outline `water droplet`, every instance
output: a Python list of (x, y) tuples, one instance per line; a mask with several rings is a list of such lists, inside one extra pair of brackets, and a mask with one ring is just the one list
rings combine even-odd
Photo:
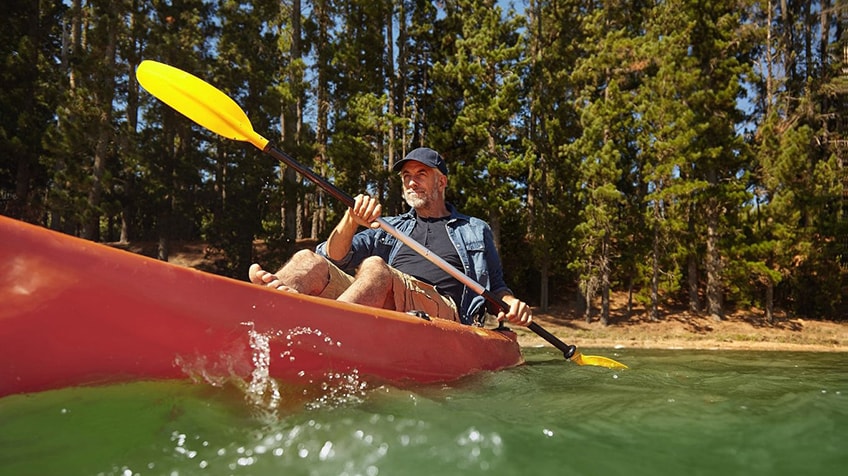
[(334, 453), (333, 450), (333, 445), (331, 441), (326, 441), (319, 452), (319, 458), (321, 461), (325, 461), (332, 457)]

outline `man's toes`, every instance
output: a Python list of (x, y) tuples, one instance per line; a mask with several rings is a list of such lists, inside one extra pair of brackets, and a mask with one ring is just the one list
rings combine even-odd
[(296, 290), (286, 285), (279, 282), (277, 282), (275, 287), (274, 288), (279, 291), (296, 294), (300, 293)]
[(263, 284), (261, 277), (260, 278), (261, 273), (265, 273), (259, 264), (254, 263), (249, 267), (248, 276), (251, 283), (258, 284)]

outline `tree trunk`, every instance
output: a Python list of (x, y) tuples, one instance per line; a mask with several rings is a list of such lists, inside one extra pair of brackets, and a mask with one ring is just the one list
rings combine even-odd
[(287, 240), (294, 241), (302, 236), (299, 199), (299, 186), (297, 174), (294, 169), (288, 166), (282, 166), (281, 171), (283, 187), (283, 198), (280, 209), (283, 231), (283, 235)]
[[(396, 137), (397, 127), (392, 120), (398, 113), (396, 104), (397, 84), (398, 79), (394, 70), (394, 61), (385, 61), (385, 76), (387, 84), (387, 108), (389, 119), (387, 144), (385, 145), (387, 162), (387, 170), (391, 171), (395, 161)], [(385, 39), (385, 44), (388, 58), (395, 58), (394, 47), (393, 8), (388, 8), (386, 15), (385, 28), (386, 32)], [(387, 210), (391, 210), (398, 204), (391, 199), (397, 195), (392, 193), (399, 188), (393, 185), (397, 182), (389, 176), (387, 182), (388, 191), (385, 195), (387, 202)]]
[(830, 67), (829, 43), (830, 27), (830, 0), (820, 0), (820, 43), (819, 48), (820, 68), (821, 68), (819, 76), (826, 82), (831, 78)]
[[(103, 80), (96, 82), (94, 99), (100, 111), (97, 122), (97, 130), (94, 143), (94, 153), (90, 186), (87, 197), (88, 205), (82, 231), (82, 237), (94, 241), (100, 241), (100, 229), (101, 207), (104, 189), (103, 181), (109, 152), (109, 147), (113, 140), (112, 115), (115, 92), (115, 81), (117, 38), (117, 12), (108, 12), (100, 21), (104, 22), (106, 30), (106, 37), (102, 52), (102, 64)], [(115, 4), (110, 4), (115, 8)]]
[(609, 325), (610, 311), (610, 284), (610, 260), (609, 255), (611, 246), (608, 238), (605, 234), (603, 240), (600, 271), (601, 271), (601, 323), (605, 326)]
[[(331, 28), (330, 7), (326, 0), (314, 2), (313, 8), (318, 22), (318, 32), (315, 46), (317, 53), (317, 84), (315, 94), (317, 108), (315, 138), (318, 151), (315, 164), (319, 174), (324, 176), (328, 161), (327, 148), (329, 139), (328, 134), (330, 107), (330, 73), (331, 57), (329, 33)], [(326, 212), (322, 209), (326, 206), (323, 192), (317, 190), (314, 202), (316, 208), (313, 219), (326, 220)], [(317, 239), (317, 233), (325, 228), (325, 223), (321, 221), (313, 224), (313, 239)]]
[(699, 294), (699, 285), (698, 258), (694, 243), (696, 234), (695, 227), (695, 209), (690, 204), (690, 210), (688, 222), (688, 237), (690, 244), (690, 248), (687, 257), (687, 279), (689, 299), (689, 311), (695, 314), (699, 313), (701, 308)]
[[(282, 166), (280, 172), (283, 189), (283, 198), (280, 211), (283, 235), (288, 241), (293, 242), (303, 237), (304, 228), (299, 178), (295, 170), (287, 166)], [(303, 79), (299, 68), (291, 67), (284, 74), (288, 76), (296, 104), (291, 105), (281, 104), (281, 139), (282, 143), (292, 142), (296, 145), (300, 145), (302, 139), (301, 134), (303, 123), (303, 93), (300, 86)], [(302, 59), (302, 42), (301, 35), (302, 12), (300, 0), (293, 0), (291, 6), (291, 15), (290, 19), (291, 29), (291, 58), (293, 63)], [(295, 116), (293, 121), (287, 120), (290, 115)]]
[(651, 287), (651, 298), (650, 321), (659, 321), (659, 313), (658, 309), (659, 305), (659, 294), (658, 290), (659, 284), (660, 267), (659, 262), (659, 235), (658, 226), (654, 225), (653, 241)]
[(166, 110), (163, 116), (163, 129), (162, 134), (164, 138), (165, 150), (162, 165), (162, 181), (167, 191), (157, 218), (157, 230), (158, 240), (157, 259), (168, 262), (172, 229), (172, 223), (177, 187), (175, 176), (175, 166), (178, 162), (178, 144), (180, 140), (176, 125), (176, 112), (172, 110)]
[[(601, 298), (602, 298), (601, 317), (601, 322), (603, 326), (609, 325), (610, 319), (610, 287), (607, 281), (602, 287)], [(604, 281), (608, 280), (608, 276), (604, 277)]]
[(584, 299), (585, 303), (584, 316), (586, 322), (591, 324), (593, 302), (596, 289), (596, 283), (597, 277), (591, 276), (585, 280), (584, 285), (584, 293), (585, 297)]
[(765, 318), (768, 323), (771, 324), (774, 322), (773, 308), (774, 296), (774, 284), (772, 279), (768, 278), (767, 281), (766, 293), (765, 302)]
[(549, 259), (544, 261), (541, 265), (540, 274), (540, 311), (545, 314), (549, 309), (549, 276), (550, 270)]
[(710, 316), (715, 320), (720, 321), (723, 317), (723, 301), (721, 279), (721, 259), (718, 247), (718, 238), (717, 234), (718, 222), (715, 212), (711, 211), (708, 218), (706, 244), (706, 287), (707, 309)]
[(500, 252), (501, 248), (501, 225), (500, 216), (498, 211), (490, 208), (488, 222), (492, 231), (493, 235), (493, 239), (495, 244), (496, 249)]

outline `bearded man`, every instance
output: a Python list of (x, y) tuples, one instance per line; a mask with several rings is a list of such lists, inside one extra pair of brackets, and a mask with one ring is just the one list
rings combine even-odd
[[(382, 229), (376, 220), (381, 216), (381, 206), (375, 198), (360, 193), (326, 240), (315, 251), (303, 250), (298, 252), (276, 273), (267, 272), (257, 264), (250, 265), (249, 278), (252, 283), (287, 292), (303, 293), (343, 301), (404, 312), (422, 311), (430, 316), (456, 321), (464, 324), (483, 326), (486, 314), (485, 299), (459, 281)], [(509, 306), (508, 311), (497, 310), (498, 319), (525, 326), (532, 322), (532, 311), (526, 303), (516, 298), (505, 283), (500, 257), (495, 247), (491, 229), (485, 221), (459, 213), (445, 198), (448, 181), (448, 170), (444, 158), (432, 148), (416, 148), (394, 166), (394, 171), (401, 173), (403, 198), (411, 208), (406, 214), (384, 218), (387, 222), (463, 272)]]

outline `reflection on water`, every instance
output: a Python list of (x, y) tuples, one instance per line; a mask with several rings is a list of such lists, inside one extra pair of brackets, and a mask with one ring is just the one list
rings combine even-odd
[(632, 369), (621, 371), (575, 366), (550, 349), (526, 349), (527, 366), (494, 373), (485, 373), (453, 384), (410, 387), (366, 386), (357, 375), (333, 375), (306, 388), (278, 387), (276, 411), (269, 413), (266, 399), (253, 403), (238, 385), (215, 386), (185, 382), (138, 383), (97, 388), (79, 388), (1, 399), (0, 409), (0, 473), (7, 474), (412, 474), (651, 474), (751, 474), (756, 475), (841, 474), (848, 463), (845, 440), (848, 415), (846, 354), (605, 350), (596, 352), (626, 362)]

